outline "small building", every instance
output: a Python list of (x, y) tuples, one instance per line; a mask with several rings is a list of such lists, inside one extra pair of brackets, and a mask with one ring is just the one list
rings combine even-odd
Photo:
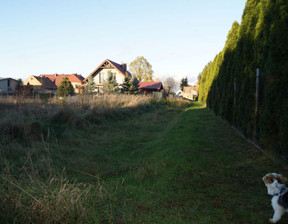
[(198, 96), (198, 91), (199, 85), (194, 85), (196, 86), (187, 86), (183, 87), (183, 98), (191, 100), (196, 100)]
[(183, 97), (183, 91), (182, 90), (178, 90), (175, 95), (177, 96), (175, 97)]
[(40, 77), (31, 75), (31, 76), (22, 84), (26, 86), (28, 85), (33, 86), (33, 90), (37, 92), (55, 92), (57, 91), (57, 87), (49, 78), (45, 77)]
[(139, 89), (141, 93), (142, 91), (145, 95), (149, 94), (153, 94), (153, 92), (163, 92), (163, 86), (162, 82), (139, 82)]
[(121, 84), (123, 84), (125, 76), (127, 75), (130, 77), (132, 77), (130, 73), (127, 69), (127, 64), (123, 63), (119, 64), (108, 59), (106, 59), (86, 78), (83, 81), (85, 86), (88, 82), (89, 77), (92, 77), (95, 85), (95, 92), (98, 93), (103, 93), (104, 82), (107, 80), (108, 76), (109, 72), (110, 73), (114, 76), (119, 87), (120, 88), (121, 88)]
[(2, 93), (15, 92), (16, 87), (20, 85), (20, 81), (16, 80), (12, 78), (0, 78), (0, 92)]
[(76, 73), (70, 74), (60, 74), (54, 73), (56, 74), (42, 74), (38, 76), (40, 77), (44, 77), (48, 78), (58, 87), (62, 81), (63, 80), (66, 76), (71, 83), (74, 89), (74, 91), (76, 94), (80, 92), (80, 86), (82, 85), (84, 78), (82, 75)]

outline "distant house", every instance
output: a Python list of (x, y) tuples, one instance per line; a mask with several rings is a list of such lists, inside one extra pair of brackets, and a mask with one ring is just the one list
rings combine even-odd
[(178, 90), (176, 93), (176, 97), (182, 97), (183, 95), (183, 91), (182, 90)]
[(18, 81), (12, 78), (0, 78), (0, 91), (1, 93), (6, 92), (14, 92), (16, 87), (20, 84), (20, 81)]
[(56, 92), (57, 88), (57, 87), (49, 78), (45, 77), (40, 77), (31, 75), (31, 76), (22, 84), (26, 86), (28, 85), (33, 86), (33, 90), (37, 92)]
[(183, 87), (183, 98), (190, 99), (188, 100), (193, 100), (197, 99), (198, 95), (198, 90), (199, 86), (197, 85), (193, 86), (187, 86)]
[(114, 75), (119, 86), (121, 88), (120, 84), (123, 84), (125, 76), (127, 75), (131, 78), (131, 75), (129, 71), (127, 71), (127, 64), (123, 63), (124, 64), (119, 64), (108, 59), (106, 59), (86, 78), (83, 80), (86, 85), (88, 82), (89, 77), (92, 77), (95, 84), (95, 92), (99, 93), (103, 93), (103, 86), (108, 77), (108, 74), (111, 73)]
[(48, 78), (58, 87), (62, 81), (63, 79), (63, 78), (67, 77), (71, 83), (74, 89), (75, 94), (80, 92), (80, 89), (79, 89), (83, 82), (84, 78), (82, 75), (76, 73), (70, 74), (59, 74), (55, 73), (57, 74), (42, 74), (38, 76), (40, 77), (44, 77)]
[(141, 93), (142, 91), (145, 95), (149, 94), (152, 94), (154, 92), (163, 92), (163, 86), (162, 82), (139, 82), (139, 89)]

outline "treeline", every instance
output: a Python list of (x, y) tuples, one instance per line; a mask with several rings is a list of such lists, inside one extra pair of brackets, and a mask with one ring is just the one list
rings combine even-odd
[[(213, 61), (208, 63), (202, 71), (199, 92), (199, 100), (207, 104), (207, 106), (217, 114), (227, 120), (242, 131), (247, 137), (252, 139), (267, 149), (271, 149), (282, 155), (285, 159), (288, 154), (288, 46), (288, 0), (247, 0), (245, 8), (242, 17), (241, 26), (235, 21), (228, 35), (224, 49), (215, 57)], [(259, 67), (260, 75), (259, 79), (258, 106), (256, 109), (256, 71)]]

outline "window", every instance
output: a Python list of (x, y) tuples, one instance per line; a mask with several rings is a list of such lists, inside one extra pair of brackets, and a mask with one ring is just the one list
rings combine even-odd
[(99, 83), (102, 83), (102, 75), (103, 74), (99, 73)]
[(7, 86), (10, 87), (10, 79), (6, 80), (8, 81)]

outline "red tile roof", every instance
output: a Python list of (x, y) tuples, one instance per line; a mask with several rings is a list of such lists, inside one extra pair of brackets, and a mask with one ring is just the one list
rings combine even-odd
[(93, 75), (94, 74), (98, 71), (105, 62), (107, 62), (113, 66), (111, 67), (113, 67), (117, 70), (125, 77), (126, 75), (126, 70), (128, 74), (128, 76), (132, 77), (131, 73), (127, 70), (127, 67), (125, 68), (121, 65), (108, 59), (107, 59), (105, 60), (91, 73), (90, 74), (90, 75), (83, 80), (86, 81), (87, 81), (89, 76)]
[(54, 84), (56, 79), (57, 74), (42, 74), (38, 76), (41, 77), (46, 77), (50, 79)]
[(158, 90), (163, 89), (163, 87), (162, 82), (139, 82), (139, 89), (146, 90)]
[(61, 75), (58, 75), (56, 78), (56, 79), (55, 83), (58, 87), (62, 81), (64, 77), (67, 77), (71, 83), (74, 82), (79, 82), (77, 83), (82, 84), (82, 82), (84, 79), (85, 78), (81, 76), (80, 78), (74, 74), (68, 75), (64, 75), (65, 74)]
[(55, 90), (57, 89), (57, 87), (49, 78), (45, 77), (39, 77), (35, 76), (35, 77), (42, 85), (44, 89)]
[(77, 83), (82, 84), (82, 82), (84, 79), (84, 77), (78, 74), (60, 74), (62, 75), (56, 74), (43, 74), (38, 77), (44, 77), (48, 78), (54, 83), (55, 83), (56, 86), (59, 86), (62, 81), (64, 77), (67, 77), (68, 78), (70, 82), (79, 82)]

